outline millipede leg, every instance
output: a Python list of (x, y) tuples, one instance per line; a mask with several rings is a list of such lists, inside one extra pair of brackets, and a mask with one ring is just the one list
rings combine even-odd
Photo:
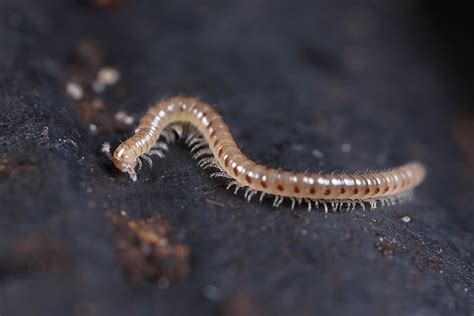
[(186, 139), (185, 143), (190, 147), (200, 142), (205, 141), (205, 139), (201, 134), (197, 132), (193, 132), (193, 133), (189, 135)]
[(296, 199), (293, 197), (290, 198), (291, 202), (291, 209), (294, 210), (296, 202)]
[(152, 159), (146, 154), (142, 154), (141, 158), (142, 157), (149, 165), (151, 169), (153, 165)]
[(198, 132), (196, 131), (191, 131), (187, 137), (186, 136), (185, 142), (188, 146), (192, 146), (192, 143), (200, 136)]
[(166, 130), (163, 130), (160, 136), (163, 136), (167, 143), (169, 143), (169, 144), (174, 142), (176, 137), (174, 132), (168, 129), (164, 129)]
[(211, 178), (220, 177), (228, 179), (233, 179), (233, 178), (229, 176), (226, 172), (218, 171), (220, 172), (215, 172), (210, 175)]
[(169, 149), (168, 145), (164, 142), (157, 142), (153, 147), (152, 145), (152, 149), (157, 149), (161, 151), (165, 151), (165, 152), (169, 151)]
[(204, 169), (213, 168), (214, 168), (218, 169), (222, 171), (217, 161), (214, 157), (206, 157), (200, 159), (197, 164), (198, 166)]
[(347, 202), (346, 212), (349, 212), (350, 211), (352, 206), (352, 203), (349, 199)]
[(211, 149), (208, 147), (203, 149), (202, 149), (196, 152), (193, 156), (194, 159), (197, 159), (202, 156), (207, 155), (211, 155), (213, 154)]
[(140, 161), (140, 157), (138, 157), (136, 161), (137, 161), (138, 169), (139, 172), (141, 170), (143, 165), (141, 159)]
[(277, 207), (276, 208), (280, 206), (284, 200), (284, 197), (280, 196), (275, 196), (274, 202), (273, 203), (273, 207)]
[(171, 130), (180, 138), (182, 137), (183, 133), (183, 125), (181, 124), (173, 124), (175, 125), (171, 125)]
[(151, 156), (154, 155), (158, 156), (160, 158), (164, 158), (165, 155), (159, 150), (152, 150), (154, 149), (147, 151), (147, 155)]
[(250, 201), (253, 195), (254, 195), (258, 192), (254, 190), (249, 187), (248, 187), (245, 192), (244, 194), (244, 198), (248, 201)]
[(364, 211), (365, 209), (365, 205), (364, 201), (360, 200), (356, 200), (356, 202), (355, 203), (360, 205), (361, 206)]
[(247, 199), (247, 201), (250, 201), (253, 196), (259, 192), (255, 190), (253, 190), (248, 194)]
[(324, 208), (324, 212), (327, 214), (329, 210), (328, 207), (328, 206), (326, 201), (321, 201), (322, 205), (323, 203)]
[(199, 139), (199, 141), (195, 142), (194, 141), (192, 145), (189, 145), (190, 149), (191, 154), (192, 153), (198, 149), (203, 147), (207, 147), (208, 145), (206, 140), (204, 139)]
[(244, 185), (240, 184), (240, 182), (233, 180), (235, 181), (231, 181), (228, 185), (227, 187), (228, 191), (232, 186), (235, 186), (234, 194), (238, 194), (236, 193), (240, 190), (238, 189), (245, 187)]
[(204, 158), (200, 158), (196, 164), (198, 166), (202, 168), (204, 168), (204, 166), (213, 161), (214, 161), (214, 158), (212, 157), (202, 157)]

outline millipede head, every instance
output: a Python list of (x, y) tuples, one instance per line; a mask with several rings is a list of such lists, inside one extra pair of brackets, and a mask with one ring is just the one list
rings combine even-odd
[(137, 179), (137, 175), (135, 169), (136, 164), (136, 160), (129, 153), (129, 151), (126, 145), (122, 144), (116, 148), (113, 156), (111, 155), (110, 148), (110, 143), (103, 143), (101, 151), (105, 153), (109, 159), (113, 162), (116, 167), (121, 171), (129, 174), (130, 178), (134, 181), (138, 180)]

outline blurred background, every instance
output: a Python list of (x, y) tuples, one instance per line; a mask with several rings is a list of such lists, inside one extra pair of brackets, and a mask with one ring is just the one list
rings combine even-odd
[[(91, 0), (0, 0), (0, 315), (394, 315), (474, 315), (473, 262), (474, 127), (473, 96), (474, 51), (473, 22), (467, 3), (417, 0), (304, 1), (248, 0), (229, 1)], [(118, 172), (99, 149), (104, 142), (111, 142), (113, 148), (130, 135), (140, 118), (155, 101), (177, 95), (195, 96), (213, 105), (226, 121), (244, 153), (259, 163), (296, 171), (352, 171), (389, 168), (416, 159), (427, 165), (428, 177), (417, 190), (414, 201), (371, 211), (359, 209), (346, 213), (291, 211), (287, 204), (275, 210), (270, 203), (249, 202), (227, 190), (225, 183), (209, 178), (209, 172), (199, 169), (184, 146), (176, 144), (164, 159), (155, 159), (153, 168), (144, 167), (136, 184)]]

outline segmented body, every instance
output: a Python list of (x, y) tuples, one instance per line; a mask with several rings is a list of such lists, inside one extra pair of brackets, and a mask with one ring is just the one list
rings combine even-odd
[[(268, 168), (254, 162), (246, 157), (237, 146), (227, 126), (220, 115), (208, 104), (193, 98), (175, 97), (158, 103), (150, 109), (142, 119), (133, 136), (129, 138), (116, 149), (113, 156), (114, 163), (121, 171), (129, 173), (133, 180), (136, 180), (135, 166), (141, 163), (139, 159), (141, 156), (151, 163), (148, 154), (156, 154), (161, 156), (166, 149), (166, 144), (158, 142), (160, 135), (170, 140), (173, 136), (169, 126), (180, 136), (187, 134), (187, 143), (191, 145), (196, 158), (200, 158), (200, 165), (204, 167), (213, 167), (219, 170), (214, 175), (230, 179), (230, 186), (235, 186), (237, 190), (242, 187), (246, 188), (245, 196), (249, 199), (258, 192), (261, 196), (270, 195), (275, 198), (274, 205), (278, 206), (286, 198), (290, 199), (293, 207), (296, 202), (306, 201), (308, 203), (323, 203), (327, 212), (328, 204), (337, 209), (346, 203), (349, 209), (357, 203), (369, 203), (373, 208), (379, 202), (393, 202), (399, 198), (408, 196), (414, 187), (418, 185), (425, 177), (425, 169), (420, 163), (414, 162), (383, 172), (360, 174), (323, 174), (297, 173)], [(186, 125), (195, 127), (190, 129), (186, 133)]]

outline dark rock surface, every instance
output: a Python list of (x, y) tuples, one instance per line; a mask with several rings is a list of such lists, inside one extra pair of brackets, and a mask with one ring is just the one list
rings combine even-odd
[[(69, 1), (1, 0), (0, 9), (0, 315), (431, 315), (474, 315), (473, 243), (473, 154), (472, 145), (474, 116), (467, 105), (472, 104), (472, 47), (462, 46), (473, 37), (463, 25), (463, 11), (451, 12), (431, 2), (395, 1), (229, 1)], [(415, 159), (426, 163), (429, 177), (417, 191), (415, 201), (373, 211), (363, 210), (325, 215), (321, 212), (291, 211), (286, 205), (276, 210), (268, 203), (246, 202), (200, 170), (182, 145), (173, 146), (168, 156), (141, 171), (137, 183), (116, 172), (99, 148), (104, 141), (111, 141), (114, 147), (134, 129), (116, 122), (113, 115), (120, 109), (138, 119), (153, 101), (178, 94), (196, 96), (212, 103), (223, 116), (246, 154), (260, 162), (293, 170), (380, 169)], [(163, 273), (157, 280), (129, 278), (122, 263), (136, 260), (115, 250), (122, 230), (113, 230), (115, 216), (125, 216), (134, 230), (135, 245), (143, 254), (144, 269), (154, 269), (145, 263), (157, 262), (163, 270), (144, 272), (145, 276)], [(99, 67), (110, 66), (120, 71), (120, 81), (100, 94), (90, 88)], [(67, 96), (65, 86), (72, 80), (82, 85), (85, 97), (80, 102)], [(156, 236), (166, 236), (175, 246), (150, 250)], [(180, 280), (169, 279), (164, 271), (183, 263)], [(141, 232), (140, 223), (160, 223), (166, 218), (165, 228), (153, 226)], [(109, 2), (117, 6), (98, 5)]]

